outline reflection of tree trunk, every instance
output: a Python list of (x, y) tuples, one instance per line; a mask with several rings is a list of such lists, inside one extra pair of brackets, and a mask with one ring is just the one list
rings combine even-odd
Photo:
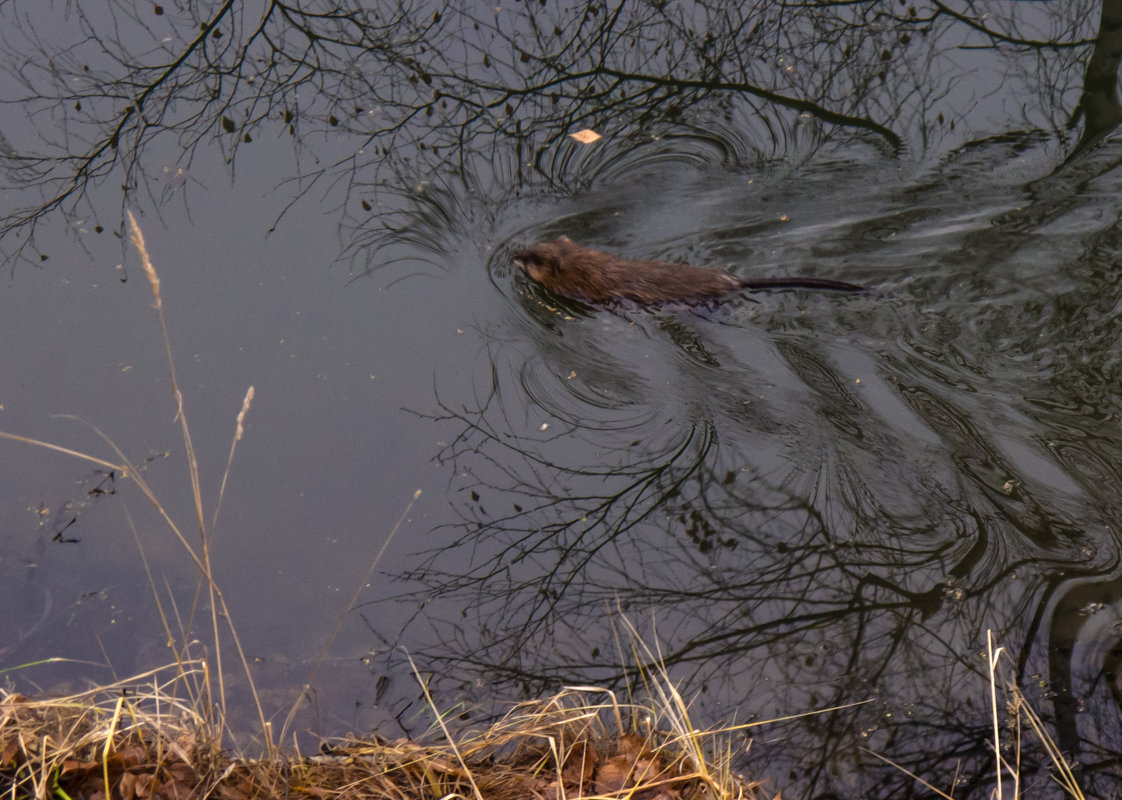
[[(1077, 721), (1078, 697), (1090, 687), (1072, 687), (1072, 658), (1082, 629), (1087, 619), (1088, 608), (1096, 604), (1113, 605), (1122, 597), (1122, 585), (1116, 580), (1106, 582), (1078, 583), (1060, 597), (1051, 616), (1048, 640), (1048, 678), (1051, 689), (1058, 743), (1062, 751), (1073, 757), (1082, 750)], [(1103, 659), (1102, 670), (1109, 673), (1114, 663), (1115, 644), (1109, 651), (1092, 653), (1090, 657)], [(1112, 682), (1112, 692), (1117, 694)]]
[(1122, 121), (1122, 108), (1118, 95), (1118, 75), (1119, 65), (1122, 60), (1122, 0), (1103, 0), (1098, 34), (1086, 69), (1083, 92), (1076, 113), (1085, 116), (1085, 127), (1082, 137), (1072, 153), (1072, 158), (1097, 143)]

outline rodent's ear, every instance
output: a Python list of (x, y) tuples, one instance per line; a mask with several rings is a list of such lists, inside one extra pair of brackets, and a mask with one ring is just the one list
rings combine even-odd
[(573, 244), (572, 240), (566, 235), (562, 235), (557, 237), (556, 241), (560, 243), (567, 244)]

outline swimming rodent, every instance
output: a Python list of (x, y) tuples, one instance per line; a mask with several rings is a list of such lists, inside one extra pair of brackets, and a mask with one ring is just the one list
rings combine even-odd
[(627, 260), (577, 244), (564, 235), (552, 241), (531, 246), (514, 252), (512, 261), (532, 279), (556, 294), (569, 299), (595, 304), (606, 304), (622, 300), (629, 300), (642, 305), (656, 305), (668, 303), (702, 304), (715, 302), (732, 293), (743, 290), (763, 290), (802, 289), (854, 292), (868, 292), (869, 288), (836, 280), (798, 277), (744, 279), (723, 270), (668, 262)]

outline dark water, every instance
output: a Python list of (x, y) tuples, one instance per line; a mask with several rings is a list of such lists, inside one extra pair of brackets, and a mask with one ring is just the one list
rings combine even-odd
[[(994, 632), (1006, 678), (1023, 688), (1094, 798), (1120, 796), (1122, 397), (1117, 59), (1112, 4), (851, 4), (808, 7), (664, 5), (359, 10), (322, 4), (314, 18), (251, 6), (144, 7), (4, 5), (4, 249), (10, 276), (0, 298), (0, 429), (118, 460), (90, 426), (102, 429), (143, 472), (192, 543), (198, 538), (157, 317), (136, 256), (123, 244), (123, 207), (137, 210), (161, 279), (174, 354), (211, 514), (244, 391), (257, 391), (214, 533), (216, 570), (270, 711), (280, 720), (414, 490), (422, 490), (318, 672), (301, 731), (421, 733), (428, 722), (404, 650), (432, 677), (441, 703), (491, 704), (573, 683), (621, 681), (620, 613), (660, 647), (671, 674), (704, 723), (769, 718), (869, 700), (862, 706), (756, 730), (743, 767), (793, 797), (913, 797), (926, 791), (868, 751), (884, 753), (956, 797), (984, 797), (992, 782), (986, 634)], [(0, 442), (0, 670), (55, 656), (74, 660), (5, 673), (18, 688), (55, 691), (170, 661), (159, 613), (187, 615), (196, 576), (180, 545), (128, 479), (26, 444)], [(558, 303), (513, 271), (510, 248), (561, 234), (619, 254), (727, 267), (746, 276), (805, 274), (877, 286), (876, 296), (778, 292), (738, 298), (714, 309), (590, 310)], [(1056, 795), (1037, 748), (1026, 743), (1025, 795)], [(588, 147), (566, 137), (589, 126), (605, 137)], [(227, 663), (232, 697), (243, 697), (245, 678)]]

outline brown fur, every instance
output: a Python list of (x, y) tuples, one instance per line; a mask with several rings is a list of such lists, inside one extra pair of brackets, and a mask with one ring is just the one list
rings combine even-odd
[(565, 235), (552, 241), (532, 246), (514, 253), (513, 262), (531, 278), (555, 294), (574, 300), (597, 304), (628, 300), (643, 305), (655, 305), (669, 303), (712, 303), (743, 289), (820, 289), (840, 291), (865, 291), (864, 287), (838, 281), (809, 278), (772, 278), (745, 280), (723, 270), (667, 262), (626, 260), (576, 244)]

